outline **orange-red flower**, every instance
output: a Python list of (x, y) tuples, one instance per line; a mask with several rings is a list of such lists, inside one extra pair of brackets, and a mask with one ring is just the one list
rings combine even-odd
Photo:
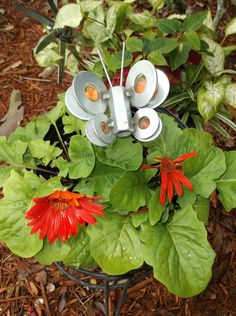
[(47, 236), (49, 242), (53, 243), (59, 236), (62, 242), (63, 242), (73, 235), (76, 235), (78, 231), (78, 224), (86, 224), (84, 223), (92, 224), (96, 223), (96, 219), (91, 214), (104, 215), (103, 206), (92, 202), (94, 200), (99, 200), (101, 197), (89, 197), (76, 193), (63, 190), (55, 190), (52, 194), (39, 198), (33, 198), (35, 205), (26, 213), (25, 218), (32, 221), (28, 222), (28, 226), (32, 226), (31, 234), (33, 234), (40, 230), (39, 238), (42, 239)]
[(197, 155), (197, 152), (190, 152), (179, 157), (175, 159), (167, 158), (168, 157), (161, 158), (155, 157), (157, 158), (153, 159), (161, 164), (157, 166), (151, 166), (143, 165), (143, 169), (154, 168), (160, 168), (161, 180), (160, 200), (160, 204), (163, 205), (166, 199), (166, 194), (170, 203), (174, 195), (174, 189), (178, 195), (178, 196), (182, 196), (183, 191), (182, 188), (182, 184), (186, 186), (189, 190), (193, 190), (193, 185), (189, 180), (183, 173), (181, 169), (183, 165), (183, 161), (188, 159)]

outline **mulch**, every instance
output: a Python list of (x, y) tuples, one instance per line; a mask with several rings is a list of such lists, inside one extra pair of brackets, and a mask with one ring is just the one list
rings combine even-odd
[[(167, 316), (206, 316), (210, 315), (223, 316), (231, 316), (236, 315), (236, 216), (236, 211), (229, 213), (225, 212), (216, 198), (212, 195), (212, 204), (209, 223), (207, 227), (209, 240), (217, 254), (213, 270), (213, 278), (203, 293), (193, 298), (187, 299), (182, 299), (170, 294), (164, 286), (150, 276), (129, 290), (121, 315), (126, 316), (132, 315), (141, 316), (156, 316), (160, 315)], [(0, 243), (0, 316), (21, 316), (25, 315), (32, 316), (79, 316), (85, 315), (90, 316), (103, 315), (104, 308), (103, 301), (103, 294), (99, 291), (92, 291), (85, 287), (81, 287), (61, 274), (54, 265), (48, 266), (41, 265), (33, 259), (23, 259), (13, 255), (4, 245)], [(40, 79), (39, 74), (43, 71), (37, 65), (33, 57), (32, 50), (43, 33), (40, 25), (17, 11), (9, 0), (0, 0), (0, 118), (4, 116), (8, 109), (11, 92), (15, 89), (20, 90), (25, 111), (23, 120), (20, 124), (24, 125), (33, 117), (45, 113), (55, 105), (58, 93), (64, 92), (71, 83), (73, 77), (65, 74), (63, 86), (57, 86), (56, 81), (56, 72), (46, 79)], [(50, 15), (46, 1), (35, 0), (31, 3), (27, 1), (21, 1), (48, 16)], [(194, 5), (196, 10), (200, 9), (208, 4), (214, 13), (216, 8), (215, 1), (188, 1), (190, 5)], [(233, 7), (228, 0), (226, 16), (222, 22), (223, 26), (233, 15)], [(112, 293), (110, 301), (112, 308), (120, 296), (120, 291)]]

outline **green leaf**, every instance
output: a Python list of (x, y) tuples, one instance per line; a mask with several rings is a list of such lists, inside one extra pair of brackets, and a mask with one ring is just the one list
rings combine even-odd
[(226, 161), (226, 170), (225, 172), (217, 182), (217, 188), (219, 192), (219, 197), (223, 204), (225, 209), (228, 211), (236, 207), (236, 193), (235, 195), (236, 189), (236, 151), (232, 151), (228, 152), (224, 152), (225, 157)]
[(224, 65), (225, 59), (223, 48), (217, 43), (210, 39), (204, 36), (201, 38), (209, 45), (208, 52), (212, 54), (210, 55), (205, 55), (201, 57), (203, 57), (203, 61), (206, 68), (213, 76), (219, 76), (224, 69)]
[(108, 214), (103, 217), (99, 218), (96, 225), (89, 225), (87, 229), (91, 241), (90, 248), (92, 255), (104, 272), (111, 274), (123, 274), (139, 267), (143, 264), (143, 260), (140, 255), (141, 242), (139, 236), (139, 232), (133, 227), (129, 217), (117, 217), (117, 215), (108, 215)]
[(231, 52), (235, 51), (236, 49), (236, 45), (233, 45), (229, 46), (223, 47), (223, 51), (225, 56), (226, 57), (231, 54)]
[(165, 4), (165, 0), (148, 0), (148, 2), (152, 5), (154, 10), (160, 9), (163, 8), (164, 4)]
[(171, 34), (175, 33), (181, 28), (182, 24), (179, 20), (175, 19), (158, 19), (156, 23), (157, 28), (161, 30), (162, 32), (167, 34)]
[(24, 217), (26, 212), (32, 205), (32, 198), (36, 196), (40, 196), (49, 194), (56, 188), (62, 187), (58, 178), (54, 178), (47, 180), (38, 177), (31, 172), (27, 172), (22, 176), (16, 172), (12, 171), (7, 181), (5, 182), (3, 190), (4, 194), (4, 198), (0, 202), (0, 239), (5, 242), (12, 252), (17, 255), (26, 258), (34, 256), (42, 248), (43, 244), (42, 240), (39, 240), (38, 234), (30, 235), (31, 228), (27, 226), (28, 221)]
[(189, 43), (185, 42), (181, 43), (180, 43), (178, 47), (169, 54), (170, 59), (170, 63), (172, 70), (175, 70), (183, 64), (185, 63), (185, 62), (188, 58), (189, 53), (191, 49), (191, 45)]
[(198, 90), (197, 95), (197, 103), (199, 112), (206, 122), (210, 119), (215, 115), (218, 110), (220, 105), (224, 99), (225, 92), (225, 88), (223, 84), (219, 81), (215, 83), (212, 82), (212, 81), (208, 81)]
[(167, 62), (164, 56), (158, 51), (154, 51), (148, 55), (147, 58), (150, 61), (154, 64), (159, 66), (166, 65), (167, 65)]
[(17, 163), (21, 164), (23, 161), (23, 156), (26, 151), (27, 147), (27, 144), (19, 140), (13, 141), (7, 141), (5, 137), (0, 136), (0, 161), (8, 163)]
[(117, 13), (117, 9), (115, 5), (114, 5), (110, 7), (107, 12), (106, 21), (106, 29), (107, 31), (110, 36), (111, 37), (115, 30), (116, 25)]
[(118, 167), (128, 171), (137, 170), (140, 166), (143, 160), (143, 149), (140, 143), (134, 143), (132, 138), (117, 138), (116, 142), (110, 145), (106, 148), (98, 148), (96, 151), (96, 155), (100, 162), (108, 165)]
[(65, 105), (64, 96), (63, 94), (63, 100), (60, 100), (58, 101), (56, 106), (49, 111), (46, 115), (46, 116), (51, 122), (56, 123), (57, 120), (65, 114), (67, 109)]
[(153, 51), (159, 51), (159, 53), (165, 54), (169, 53), (175, 49), (178, 45), (178, 43), (176, 39), (170, 38), (158, 38), (154, 40), (150, 40), (144, 39), (144, 50), (146, 53), (150, 53)]
[(132, 38), (128, 38), (125, 43), (126, 43), (126, 50), (131, 53), (136, 52), (142, 51), (144, 46), (144, 45), (141, 39), (140, 39), (136, 37), (130, 37)]
[(199, 29), (203, 24), (203, 23), (207, 16), (208, 12), (206, 11), (202, 12), (200, 12), (188, 15), (184, 21), (183, 23), (183, 27), (185, 31), (191, 30), (195, 31)]
[(105, 27), (105, 25), (103, 25), (97, 22), (90, 22), (84, 24), (84, 27), (86, 30), (88, 37), (90, 37), (95, 43), (97, 45), (106, 41), (110, 38), (108, 33)]
[(54, 145), (50, 145), (50, 141), (46, 141), (38, 139), (37, 140), (33, 140), (29, 143), (28, 147), (32, 155), (32, 157), (37, 158), (41, 160), (43, 165), (48, 165), (50, 161), (54, 160), (57, 156), (58, 157), (62, 152), (63, 151)]
[(227, 85), (226, 89), (225, 94), (224, 102), (229, 105), (235, 108), (236, 108), (236, 83), (232, 83), (232, 84)]
[(155, 173), (151, 172), (146, 180), (144, 171), (137, 171), (135, 172), (126, 172), (122, 178), (116, 182), (111, 191), (109, 198), (110, 202), (113, 206), (132, 211), (137, 211), (139, 207), (144, 206), (148, 200), (150, 196), (150, 192), (147, 186), (147, 183), (150, 179)]
[(163, 205), (160, 204), (160, 188), (158, 188), (156, 192), (154, 192), (148, 204), (149, 212), (148, 211), (150, 223), (152, 226), (156, 224), (161, 218), (162, 215), (166, 208), (166, 203)]
[(38, 43), (37, 44), (37, 45), (34, 49), (34, 53), (37, 54), (43, 49), (56, 39), (57, 35), (57, 30), (52, 30), (51, 32), (41, 37)]
[(83, 268), (83, 267), (88, 269), (97, 267), (97, 265), (94, 259), (91, 254), (90, 249), (90, 239), (88, 235), (86, 230), (81, 227), (79, 230), (78, 234), (76, 236), (72, 237), (68, 240), (68, 245), (70, 246), (70, 250), (68, 254), (62, 259), (65, 265), (69, 265), (78, 266)]
[(146, 213), (142, 214), (135, 214), (131, 215), (132, 222), (133, 226), (137, 228), (139, 226), (143, 223), (147, 221), (149, 217), (149, 215), (147, 211)]
[(43, 242), (43, 246), (41, 250), (35, 255), (36, 260), (42, 264), (49, 265), (53, 263), (58, 261), (62, 261), (70, 251), (71, 249), (67, 242), (63, 242), (59, 239), (58, 238), (55, 242), (51, 243), (48, 242), (47, 238), (45, 238)]
[(212, 276), (211, 270), (214, 260), (215, 254), (207, 240), (207, 233), (202, 222), (199, 222), (196, 215), (191, 206), (189, 206), (174, 214), (173, 220), (167, 224), (159, 224), (153, 227), (147, 223), (142, 225), (141, 238), (144, 243), (142, 247), (143, 258), (149, 265), (153, 266), (154, 272), (154, 276), (167, 287), (170, 292), (181, 297), (190, 297), (198, 294), (205, 289)]
[(122, 169), (113, 167), (106, 165), (102, 164), (98, 161), (97, 160), (94, 168), (92, 172), (87, 178), (80, 181), (78, 185), (74, 188), (74, 190), (80, 192), (80, 193), (92, 196), (98, 195), (103, 197), (103, 200), (108, 200), (109, 195), (111, 190), (113, 186), (125, 172)]
[(68, 167), (69, 175), (70, 179), (75, 179), (89, 176), (93, 169), (95, 164), (95, 156), (92, 147), (91, 143), (84, 137), (79, 135), (75, 135), (70, 138), (69, 150), (68, 151), (71, 162), (68, 162)]
[[(122, 51), (120, 50), (113, 54), (109, 54), (106, 59), (106, 62), (108, 69), (113, 70), (111, 71), (116, 72), (119, 68), (120, 70), (121, 65)], [(131, 54), (127, 51), (125, 52), (124, 61), (124, 67), (125, 67), (129, 66), (132, 62), (133, 60)]]
[(149, 11), (145, 10), (141, 13), (133, 13), (133, 12), (129, 14), (128, 15), (129, 20), (135, 24), (139, 26), (140, 26), (145, 29), (146, 28), (152, 28), (150, 27), (154, 26), (154, 20), (152, 15)]
[(82, 136), (85, 136), (85, 128), (86, 122), (80, 119), (79, 119), (73, 115), (66, 115), (62, 117), (62, 121), (64, 126), (64, 134), (70, 134), (76, 132), (77, 134), (81, 133)]
[(78, 27), (83, 18), (83, 14), (82, 14), (80, 5), (78, 4), (66, 4), (60, 8), (56, 16), (54, 28), (63, 28), (66, 26), (74, 28)]
[(198, 34), (194, 31), (192, 30), (188, 30), (183, 33), (183, 38), (185, 43), (186, 42), (190, 44), (192, 49), (196, 51), (199, 51), (201, 47), (200, 39)]
[(102, 1), (90, 0), (84, 0), (79, 2), (81, 5), (82, 12), (90, 12), (96, 9), (98, 6), (102, 4)]
[(210, 200), (208, 198), (204, 198), (198, 195), (195, 204), (193, 206), (193, 210), (197, 213), (198, 219), (204, 223), (206, 226), (208, 223), (208, 221), (210, 209)]
[(49, 45), (36, 54), (34, 54), (34, 56), (38, 64), (42, 67), (50, 67), (55, 66), (62, 57), (60, 56), (58, 46), (56, 43), (50, 43)]
[(234, 18), (226, 25), (225, 30), (225, 35), (228, 36), (234, 34), (236, 34), (236, 17)]

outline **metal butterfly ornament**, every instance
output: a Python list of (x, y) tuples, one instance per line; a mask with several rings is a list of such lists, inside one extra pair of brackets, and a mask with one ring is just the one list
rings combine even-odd
[[(116, 137), (125, 137), (132, 134), (135, 138), (143, 142), (153, 140), (160, 135), (162, 128), (162, 122), (157, 113), (154, 109), (162, 104), (168, 96), (170, 85), (167, 75), (162, 70), (158, 69), (150, 62), (146, 60), (139, 61), (132, 66), (127, 77), (125, 87), (122, 86), (124, 65), (125, 43), (123, 43), (122, 52), (120, 86), (112, 86), (112, 84), (103, 59), (100, 52), (98, 52), (105, 73), (110, 87), (108, 91), (102, 80), (96, 75), (89, 71), (82, 71), (74, 77), (71, 87), (67, 90), (65, 98), (67, 108), (73, 115), (80, 119), (88, 121), (86, 125), (86, 135), (90, 142), (98, 146), (107, 146), (115, 141)], [(131, 107), (138, 109), (132, 117)]]

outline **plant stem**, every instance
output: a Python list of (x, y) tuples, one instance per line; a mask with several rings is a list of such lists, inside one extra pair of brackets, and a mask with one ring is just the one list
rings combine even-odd
[(25, 165), (24, 164), (20, 164), (9, 162), (0, 162), (4, 164), (1, 165), (6, 165), (22, 168), (34, 170), (39, 171), (50, 174), (55, 175), (57, 175), (57, 172), (56, 172), (49, 170), (38, 167)]
[(57, 134), (62, 147), (63, 147), (64, 152), (68, 161), (70, 162), (71, 160), (68, 153), (65, 145), (63, 141), (57, 126), (55, 122), (53, 122), (50, 118), (50, 120), (52, 123), (55, 129)]

